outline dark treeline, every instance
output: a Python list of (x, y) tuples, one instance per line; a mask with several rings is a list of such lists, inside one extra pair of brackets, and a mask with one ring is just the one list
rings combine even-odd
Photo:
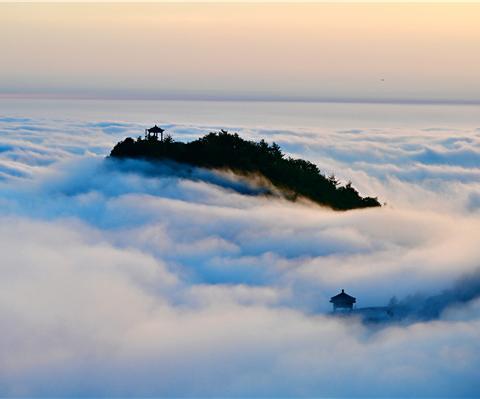
[(361, 197), (351, 184), (341, 185), (333, 176), (327, 177), (323, 175), (315, 164), (305, 160), (286, 157), (276, 143), (269, 145), (263, 139), (259, 142), (249, 141), (240, 138), (238, 134), (231, 134), (225, 131), (210, 133), (199, 139), (188, 143), (176, 142), (168, 135), (165, 140), (161, 141), (154, 139), (136, 139), (128, 138), (116, 145), (109, 156), (117, 158), (141, 158), (151, 160), (160, 160), (165, 159), (200, 167), (216, 169), (229, 169), (239, 174), (260, 173), (286, 194), (287, 198), (295, 200), (299, 195), (337, 210), (345, 210), (381, 206), (376, 198), (368, 197)]

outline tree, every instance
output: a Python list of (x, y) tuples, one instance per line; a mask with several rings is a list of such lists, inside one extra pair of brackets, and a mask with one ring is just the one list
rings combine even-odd
[(333, 174), (327, 178), (314, 163), (306, 160), (289, 157), (284, 157), (279, 145), (274, 142), (271, 146), (263, 139), (257, 142), (242, 139), (237, 133), (232, 134), (224, 130), (217, 132), (212, 132), (198, 139), (188, 143), (176, 142), (167, 134), (163, 141), (126, 139), (115, 146), (110, 154), (112, 157), (123, 158), (167, 159), (200, 167), (229, 169), (240, 174), (251, 173), (260, 173), (283, 192), (286, 198), (293, 200), (299, 197), (305, 197), (320, 204), (329, 206), (334, 209), (341, 210), (381, 206), (377, 198), (362, 197), (349, 181), (345, 186), (341, 186)]

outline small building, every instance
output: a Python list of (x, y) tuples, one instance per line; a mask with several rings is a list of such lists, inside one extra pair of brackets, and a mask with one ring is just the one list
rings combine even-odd
[(158, 135), (160, 132), (161, 137), (161, 141), (163, 141), (163, 135), (164, 129), (161, 128), (156, 125), (154, 127), (147, 129), (145, 129), (145, 139), (148, 140), (158, 140)]
[(356, 302), (356, 298), (345, 293), (344, 289), (342, 289), (341, 293), (338, 294), (332, 297), (331, 298), (329, 302), (333, 304), (333, 308), (334, 312), (338, 309), (351, 311), (353, 308), (353, 306)]

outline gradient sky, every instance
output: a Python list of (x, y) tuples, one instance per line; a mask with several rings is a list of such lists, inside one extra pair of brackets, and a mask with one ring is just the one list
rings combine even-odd
[(480, 101), (480, 4), (211, 4), (22, 4), (0, 4), (0, 92), (3, 96), (32, 94), (132, 98), (215, 98), (392, 99), (467, 101)]

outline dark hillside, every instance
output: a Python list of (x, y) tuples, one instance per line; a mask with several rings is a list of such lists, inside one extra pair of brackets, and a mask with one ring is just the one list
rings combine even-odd
[(140, 158), (150, 160), (158, 160), (167, 159), (195, 166), (213, 169), (229, 169), (239, 174), (259, 173), (268, 179), (274, 185), (285, 192), (287, 197), (293, 200), (298, 196), (302, 196), (320, 204), (325, 205), (337, 210), (345, 210), (381, 206), (376, 198), (368, 197), (361, 197), (358, 192), (349, 184), (342, 187), (334, 177), (327, 177), (323, 175), (315, 164), (305, 160), (286, 157), (277, 144), (268, 145), (263, 139), (259, 142), (249, 141), (240, 138), (238, 134), (231, 134), (223, 130), (217, 133), (210, 133), (199, 139), (188, 143), (175, 142), (168, 136), (162, 141), (155, 138), (136, 139), (128, 138), (116, 145), (111, 152), (110, 156), (116, 158)]

